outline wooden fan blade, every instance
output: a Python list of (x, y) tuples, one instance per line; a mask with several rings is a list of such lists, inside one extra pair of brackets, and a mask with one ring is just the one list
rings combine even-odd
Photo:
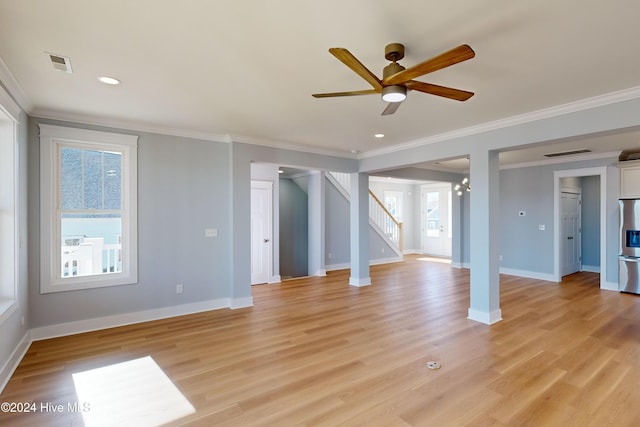
[(394, 74), (383, 80), (384, 86), (391, 85), (402, 84), (422, 75), (436, 71), (441, 69), (472, 58), (476, 55), (472, 48), (465, 44), (448, 51), (407, 69)]
[(352, 91), (346, 92), (324, 93), (316, 94), (312, 94), (313, 97), (318, 98), (336, 97), (347, 96), (351, 96), (364, 95), (380, 93), (380, 91), (372, 89), (366, 90)]
[(352, 54), (347, 49), (341, 48), (330, 48), (329, 52), (369, 83), (375, 90), (381, 91), (382, 89), (381, 81), (369, 70)]
[(393, 103), (388, 103), (387, 107), (383, 110), (382, 115), (389, 115), (395, 113), (399, 107), (401, 103), (402, 102), (391, 102)]
[(405, 83), (406, 87), (409, 89), (443, 97), (460, 101), (465, 101), (473, 96), (475, 93), (456, 89), (412, 80)]

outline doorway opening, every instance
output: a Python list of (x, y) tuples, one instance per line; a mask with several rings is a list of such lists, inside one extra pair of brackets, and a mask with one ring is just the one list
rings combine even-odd
[[(561, 182), (560, 203), (560, 273), (561, 277), (582, 271), (582, 231), (583, 227), (582, 220), (582, 178), (571, 177), (573, 178), (562, 178)], [(572, 187), (566, 184), (574, 184)], [(571, 179), (572, 182), (566, 182)]]
[[(595, 225), (591, 224), (588, 228), (590, 234), (587, 233), (587, 227), (582, 227), (582, 239), (586, 244), (581, 246), (582, 253), (586, 247), (593, 247), (593, 241), (597, 239), (591, 237), (594, 232), (599, 238), (599, 244), (595, 245), (598, 251), (594, 256), (599, 259), (598, 266), (589, 266), (585, 259), (585, 253), (583, 253), (582, 271), (600, 271), (600, 289), (617, 290), (617, 283), (607, 282), (607, 249), (606, 245), (608, 233), (606, 220), (607, 216), (606, 202), (607, 198), (607, 168), (603, 166), (589, 168), (554, 171), (554, 271), (553, 276), (555, 281), (560, 282), (562, 275), (561, 267), (562, 261), (562, 252), (561, 247), (567, 236), (562, 237), (561, 228), (561, 204), (562, 178), (575, 178), (598, 177), (597, 181), (591, 181), (591, 185), (595, 186), (599, 191), (599, 197), (595, 203), (598, 217), (595, 221)], [(583, 204), (588, 192), (582, 191)], [(584, 223), (584, 210), (582, 220)], [(587, 240), (592, 241), (590, 245)]]
[(450, 183), (435, 183), (433, 184), (425, 184), (421, 186), (420, 208), (421, 252), (425, 254), (442, 257), (451, 257), (452, 251), (452, 192)]
[(272, 212), (273, 182), (263, 181), (251, 181), (251, 284), (254, 285), (258, 284), (269, 283), (272, 273), (272, 235), (273, 231), (272, 222)]

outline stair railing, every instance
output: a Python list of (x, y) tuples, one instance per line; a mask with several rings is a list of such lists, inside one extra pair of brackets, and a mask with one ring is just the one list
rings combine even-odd
[[(373, 192), (369, 189), (369, 212), (370, 218), (382, 232), (399, 250), (402, 254), (403, 246), (403, 242), (402, 223), (395, 218)], [(350, 176), (348, 173), (336, 172), (330, 172), (331, 175), (338, 183), (347, 194), (350, 194)]]
[(402, 254), (403, 249), (402, 223), (397, 220), (371, 190), (369, 190), (369, 213), (372, 220), (383, 232), (399, 249)]

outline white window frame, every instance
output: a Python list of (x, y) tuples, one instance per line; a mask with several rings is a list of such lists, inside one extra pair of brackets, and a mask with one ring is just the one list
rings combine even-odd
[[(46, 293), (132, 284), (138, 282), (137, 248), (137, 136), (40, 124), (40, 238), (41, 242), (40, 261), (40, 293)], [(70, 145), (81, 148), (122, 152), (122, 258), (122, 271), (115, 273), (61, 278), (61, 232), (57, 211), (60, 204), (59, 159), (60, 147)]]
[(396, 190), (384, 190), (383, 193), (385, 208), (387, 207), (387, 199), (396, 199), (396, 212), (395, 219), (401, 223), (403, 219), (403, 192)]
[(4, 211), (2, 224), (3, 234), (0, 239), (0, 290), (0, 324), (4, 323), (17, 308), (18, 292), (19, 225), (18, 214), (19, 153), (17, 137), (20, 109), (4, 89), (0, 86), (0, 141), (0, 185), (2, 185), (2, 192), (0, 204), (0, 211)]

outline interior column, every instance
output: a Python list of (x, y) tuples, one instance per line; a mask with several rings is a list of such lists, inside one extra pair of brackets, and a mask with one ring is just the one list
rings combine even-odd
[(498, 152), (478, 149), (471, 152), (470, 159), (470, 182), (471, 186), (470, 199), (470, 305), (467, 318), (486, 324), (492, 324), (502, 320), (500, 305), (499, 264), (499, 167)]
[(326, 179), (324, 171), (311, 171), (308, 182), (308, 274), (314, 276), (326, 276), (325, 261), (325, 189)]
[(363, 173), (351, 173), (350, 178), (350, 254), (351, 273), (349, 284), (355, 286), (366, 286), (371, 284), (369, 269), (369, 188), (368, 175)]

